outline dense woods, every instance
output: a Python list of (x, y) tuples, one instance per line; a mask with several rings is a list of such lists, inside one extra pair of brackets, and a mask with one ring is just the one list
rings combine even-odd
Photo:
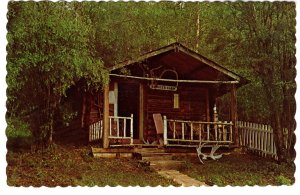
[[(7, 72), (7, 121), (9, 125), (7, 131), (8, 136), (23, 134), (19, 132), (28, 129), (36, 140), (44, 140), (51, 144), (55, 125), (59, 120), (66, 123), (76, 115), (67, 105), (62, 103), (68, 89), (77, 84), (79, 91), (91, 91), (101, 89), (101, 85), (108, 83), (107, 67), (176, 41), (181, 43), (246, 78), (251, 81), (248, 85), (241, 87), (238, 91), (238, 119), (242, 120), (270, 124), (274, 130), (277, 150), (280, 161), (293, 158), (294, 152), (294, 145), (295, 139), (294, 132), (296, 123), (294, 117), (296, 109), (294, 94), (296, 89), (295, 77), (296, 73), (295, 43), (296, 21), (295, 3), (289, 2), (214, 2), (165, 2), (157, 3), (142, 2), (138, 3), (132, 2), (61, 2), (57, 3), (49, 2), (9, 2), (7, 15), (8, 19)], [(217, 102), (221, 118), (230, 98), (226, 95)], [(282, 127), (289, 128), (288, 149), (283, 146)]]

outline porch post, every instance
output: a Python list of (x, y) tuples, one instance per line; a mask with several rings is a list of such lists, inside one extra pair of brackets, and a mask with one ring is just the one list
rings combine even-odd
[(168, 144), (167, 137), (167, 119), (165, 115), (163, 117), (163, 128), (164, 132), (163, 130), (164, 145), (166, 146)]
[(237, 126), (237, 99), (236, 86), (237, 85), (233, 84), (231, 90), (231, 120), (233, 124), (233, 140), (235, 145), (238, 146), (239, 146), (239, 135), (238, 130), (236, 124)]
[(139, 140), (141, 140), (142, 141), (144, 137), (144, 88), (143, 84), (140, 83), (139, 88), (139, 93), (140, 91), (139, 96)]
[(108, 148), (109, 146), (109, 138), (108, 140), (109, 132), (109, 84), (104, 87), (103, 97), (104, 101), (103, 118), (103, 148)]

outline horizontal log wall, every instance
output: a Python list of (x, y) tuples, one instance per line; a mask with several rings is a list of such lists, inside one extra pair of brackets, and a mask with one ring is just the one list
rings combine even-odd
[[(103, 92), (99, 90), (97, 93), (92, 95), (91, 104), (90, 113), (86, 113), (87, 115), (89, 114), (89, 121), (87, 125), (89, 125), (97, 122), (101, 120), (102, 120), (103, 116)], [(114, 115), (114, 104), (109, 104), (109, 115), (112, 116)], [(114, 91), (114, 87), (113, 83), (111, 83), (109, 89), (110, 91)]]
[[(171, 91), (153, 90), (146, 86), (147, 92), (145, 96), (146, 107), (145, 110), (145, 119), (146, 121), (144, 131), (144, 136), (148, 139), (155, 138), (156, 134), (156, 131), (153, 119), (153, 113), (159, 113), (163, 116), (164, 115), (168, 118), (184, 120), (207, 121), (207, 104), (206, 100), (207, 96), (207, 90), (202, 88), (179, 86), (177, 91)], [(174, 108), (174, 94), (179, 94), (179, 108)]]

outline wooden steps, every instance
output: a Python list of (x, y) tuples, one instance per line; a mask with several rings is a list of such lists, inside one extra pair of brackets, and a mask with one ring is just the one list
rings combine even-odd
[(175, 170), (173, 169), (177, 170), (181, 168), (182, 168), (183, 164), (183, 162), (182, 161), (174, 160), (151, 160), (150, 163), (150, 167), (154, 168), (156, 170)]
[(132, 158), (133, 156), (133, 154), (131, 153), (121, 153), (111, 152), (108, 152), (104, 153), (93, 153), (93, 156), (96, 158)]
[(156, 154), (161, 153), (165, 153), (165, 149), (163, 148), (159, 148), (155, 147), (157, 148), (134, 148), (134, 152), (142, 154), (151, 154), (151, 153), (153, 154), (158, 153)]
[[(99, 158), (134, 158), (145, 161), (151, 162), (163, 160), (165, 161), (174, 159), (173, 158), (173, 156), (192, 155), (197, 155), (197, 153), (196, 152), (192, 152), (192, 150), (171, 150), (167, 148), (149, 147), (126, 147), (106, 148), (91, 147), (91, 151), (94, 157)], [(163, 162), (159, 162), (156, 164), (160, 164), (162, 167)], [(166, 164), (170, 164), (169, 162), (165, 162)]]
[(173, 156), (169, 154), (152, 154), (150, 155), (144, 155), (142, 156), (142, 160), (147, 161), (163, 160), (172, 160)]
[(91, 147), (92, 153), (95, 158), (132, 158), (133, 156), (133, 152), (134, 152), (133, 148), (110, 148), (106, 149), (104, 148), (99, 148)]
[(156, 170), (162, 170), (179, 169), (182, 167), (183, 163), (182, 161), (173, 160), (173, 155), (170, 153), (166, 153), (164, 149), (152, 148), (144, 148), (139, 150), (139, 154), (141, 155), (142, 161), (150, 162), (149, 163), (150, 167), (155, 169)]

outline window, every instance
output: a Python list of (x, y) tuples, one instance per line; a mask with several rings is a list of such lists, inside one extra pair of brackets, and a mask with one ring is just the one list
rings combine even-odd
[(180, 108), (179, 107), (179, 94), (174, 94), (174, 104), (173, 108), (176, 109)]

